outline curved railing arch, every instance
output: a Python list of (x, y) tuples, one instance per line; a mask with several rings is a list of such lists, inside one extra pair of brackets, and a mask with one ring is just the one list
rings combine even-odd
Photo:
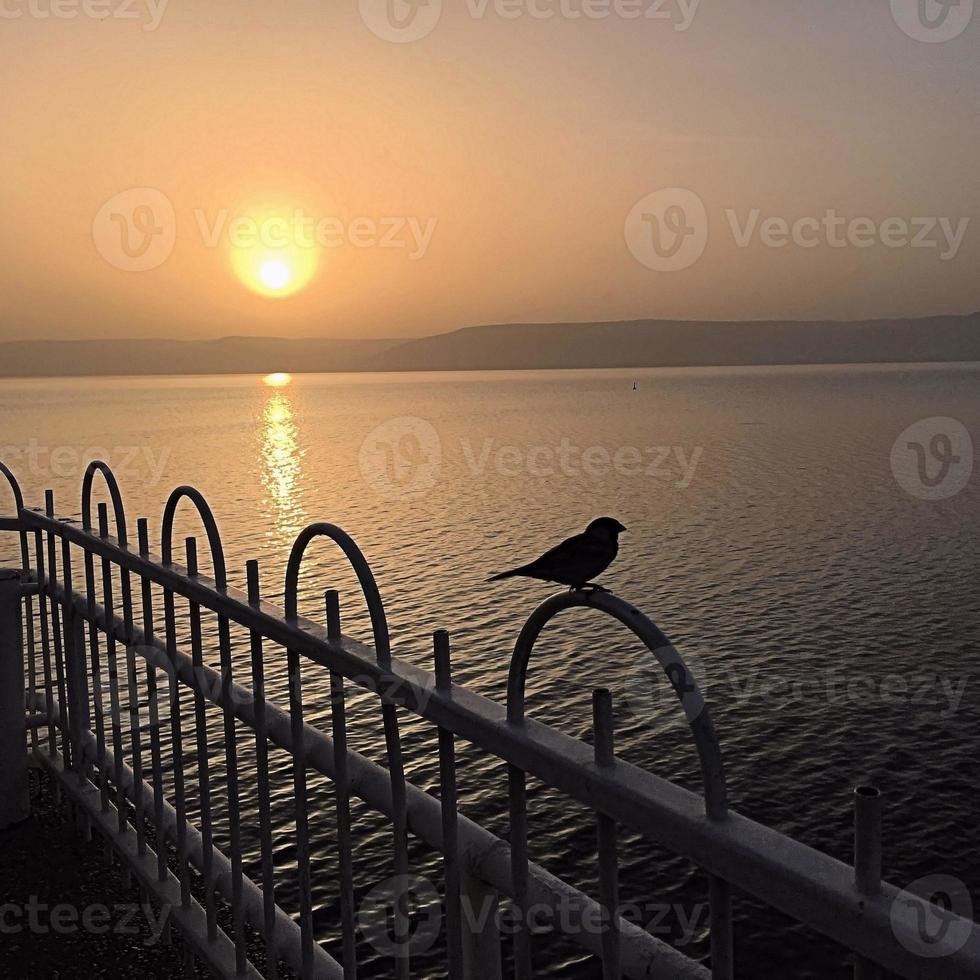
[(538, 606), (527, 620), (517, 639), (509, 670), (507, 693), (507, 715), (509, 723), (520, 724), (524, 721), (526, 676), (534, 645), (548, 623), (563, 611), (570, 608), (591, 608), (603, 613), (621, 623), (640, 639), (662, 667), (683, 708), (695, 742), (701, 765), (706, 813), (711, 819), (721, 819), (727, 814), (727, 789), (721, 753), (710, 712), (693, 675), (672, 643), (652, 621), (637, 609), (612, 593), (601, 590), (577, 591), (555, 593)]
[[(287, 565), (284, 589), (284, 608), (286, 620), (296, 624), (298, 617), (299, 574), (308, 546), (319, 537), (328, 538), (340, 547), (354, 571), (368, 607), (378, 665), (389, 671), (391, 666), (390, 635), (383, 603), (374, 575), (363, 553), (351, 537), (336, 525), (322, 522), (310, 525), (299, 534), (292, 547)], [(381, 690), (382, 717), (392, 798), (395, 876), (408, 875), (408, 847), (407, 790), (398, 718), (395, 704), (386, 700)], [(395, 935), (408, 935), (408, 923), (401, 908), (396, 908)], [(397, 964), (399, 980), (408, 980), (408, 959), (402, 957)], [(290, 671), (299, 669), (297, 662)]]
[[(18, 518), (20, 517), (20, 513), (24, 508), (24, 501), (23, 494), (18, 481), (11, 470), (0, 460), (0, 472), (6, 480), (12, 493)], [(25, 572), (30, 568), (29, 551), (26, 530), (21, 530), (19, 534), (21, 549), (22, 566)]]
[(23, 495), (19, 483), (14, 475), (7, 465), (0, 461), (0, 471), (7, 481), (13, 494), (16, 508), (18, 512), (23, 508), (24, 504)]
[(94, 460), (89, 463), (83, 476), (81, 497), (82, 503), (82, 526), (85, 531), (92, 532), (91, 511), (92, 489), (96, 473), (102, 474), (109, 492), (113, 507), (117, 540), (121, 547), (128, 548), (127, 524), (122, 496), (115, 476), (108, 464), (101, 460)]
[(164, 564), (172, 565), (173, 546), (172, 539), (176, 510), (182, 500), (187, 499), (193, 503), (204, 526), (208, 538), (212, 561), (216, 588), (221, 591), (227, 587), (227, 573), (223, 546), (217, 524), (212, 511), (202, 493), (195, 488), (185, 485), (177, 488), (172, 492), (166, 504), (162, 521), (161, 538), (161, 557)]
[(338, 526), (324, 522), (311, 524), (299, 534), (292, 547), (286, 569), (284, 604), (286, 619), (295, 622), (297, 615), (299, 572), (307, 549), (313, 540), (322, 537), (328, 538), (340, 547), (356, 575), (368, 608), (378, 663), (385, 668), (391, 667), (390, 636), (384, 607), (374, 575), (363, 553), (351, 537)]
[[(727, 815), (727, 790), (720, 749), (709, 710), (693, 676), (675, 647), (656, 625), (640, 611), (613, 594), (601, 589), (558, 592), (542, 602), (526, 621), (517, 639), (509, 670), (507, 694), (507, 719), (509, 724), (523, 725), (525, 716), (525, 692), (527, 671), (535, 643), (549, 622), (566, 609), (579, 607), (597, 610), (621, 623), (640, 639), (662, 667), (684, 709), (697, 749), (701, 765), (706, 815), (709, 820), (723, 820)], [(528, 816), (525, 772), (511, 764), (508, 768), (511, 834), (511, 870), (517, 909), (525, 909), (527, 901), (528, 849)], [(730, 887), (721, 879), (709, 875), (709, 902), (711, 913), (711, 952), (713, 976), (729, 978), (732, 974), (732, 916)], [(525, 927), (515, 933), (515, 969), (518, 980), (529, 980), (532, 976), (530, 934)]]

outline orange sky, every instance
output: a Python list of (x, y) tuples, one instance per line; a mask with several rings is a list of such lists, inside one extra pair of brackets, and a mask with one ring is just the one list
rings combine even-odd
[[(956, 37), (929, 44), (883, 4), (773, 0), (606, 0), (608, 17), (585, 17), (582, 6), (604, 0), (487, 0), (430, 0), (439, 18), (426, 36), (403, 44), (378, 35), (378, 0), (242, 4), (241, 0), (135, 0), (123, 18), (123, 0), (0, 0), (0, 339), (32, 337), (272, 335), (393, 336), (435, 332), (477, 322), (654, 317), (722, 319), (895, 316), (976, 310), (980, 239), (979, 12)], [(705, 208), (703, 254), (676, 272), (650, 268), (626, 221), (637, 202), (663, 187), (692, 192)], [(249, 239), (284, 230), (289, 287), (262, 288), (279, 275)], [(842, 246), (826, 231), (829, 214), (867, 224), (841, 226)], [(670, 17), (624, 17), (633, 3)], [(85, 14), (89, 2), (113, 15), (99, 20)], [(636, 229), (664, 218), (640, 211)]]

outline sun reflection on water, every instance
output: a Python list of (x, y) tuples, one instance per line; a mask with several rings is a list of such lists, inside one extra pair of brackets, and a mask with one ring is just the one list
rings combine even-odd
[(296, 535), (306, 523), (305, 511), (300, 502), (300, 483), (303, 451), (299, 447), (299, 436), (290, 399), (282, 387), (273, 387), (263, 409), (263, 431), (262, 454), (264, 464), (262, 480), (274, 508), (278, 532), (292, 536)]

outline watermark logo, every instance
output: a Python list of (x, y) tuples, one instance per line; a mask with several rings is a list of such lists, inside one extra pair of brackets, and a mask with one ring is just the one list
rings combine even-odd
[(173, 251), (176, 241), (176, 215), (172, 202), (159, 190), (143, 187), (121, 192), (104, 204), (93, 221), (92, 232), (95, 247), (105, 260), (118, 269), (131, 272), (144, 272), (157, 268), (167, 261)]
[[(357, 924), (365, 940), (381, 955), (399, 959), (428, 952), (439, 937), (444, 909), (439, 894), (432, 882), (418, 876), (400, 875), (386, 880), (369, 892), (358, 909)], [(520, 911), (512, 903), (498, 903), (492, 895), (482, 895), (477, 903), (468, 895), (460, 895), (459, 912), (467, 930), (482, 935), (492, 923), (498, 933), (511, 937), (523, 929), (534, 935), (603, 935), (609, 928), (601, 907), (584, 896), (562, 892), (551, 902), (533, 902)], [(618, 918), (639, 927), (652, 935), (665, 937), (678, 949), (690, 945), (704, 928), (709, 916), (708, 903), (683, 904), (645, 901), (619, 904), (616, 908)]]
[(423, 495), (432, 489), (439, 477), (442, 459), (441, 443), (435, 428), (426, 420), (415, 417), (400, 417), (391, 419), (374, 429), (363, 441), (359, 454), (359, 465), (363, 478), (372, 489), (387, 499), (398, 499)]
[(881, 246), (892, 249), (906, 248), (935, 250), (940, 262), (956, 259), (970, 224), (970, 217), (959, 218), (928, 216), (907, 218), (892, 216), (879, 222), (867, 217), (847, 217), (830, 207), (820, 216), (813, 215), (790, 219), (779, 215), (764, 216), (759, 208), (754, 208), (740, 216), (736, 210), (729, 208), (725, 213), (730, 232), (737, 247), (747, 249), (757, 242), (767, 248), (778, 249), (793, 245), (799, 248), (810, 249), (821, 247), (869, 249)]
[(195, 222), (205, 248), (218, 248), (225, 242), (232, 248), (245, 250), (262, 248), (272, 250), (294, 247), (301, 249), (331, 249), (346, 246), (360, 249), (379, 248), (404, 250), (411, 261), (423, 258), (428, 250), (438, 223), (435, 217), (421, 219), (415, 216), (358, 216), (346, 221), (336, 216), (316, 217), (297, 207), (289, 214), (274, 214), (259, 218), (246, 214), (234, 214), (227, 209), (221, 209), (211, 215), (199, 208), (194, 211)]
[[(597, 22), (615, 18), (630, 21), (640, 20), (667, 23), (678, 33), (690, 30), (702, 0), (464, 0), (463, 9), (473, 20), (482, 22), (492, 16), (506, 22), (525, 20), (544, 22), (557, 20)], [(442, 11), (442, 0), (359, 0), (361, 19), (378, 38), (395, 43), (410, 43), (427, 37), (437, 27)]]
[(409, 875), (398, 875), (386, 880), (371, 890), (365, 897), (358, 910), (357, 925), (365, 940), (381, 955), (397, 958), (415, 957), (428, 951), (439, 937), (442, 919), (442, 909), (440, 897), (434, 885), (425, 878)]
[[(225, 207), (211, 213), (197, 207), (193, 212), (193, 225), (206, 249), (227, 247), (240, 257), (249, 253), (263, 256), (282, 250), (290, 250), (294, 256), (317, 249), (398, 249), (411, 261), (422, 260), (430, 248), (438, 223), (438, 218), (403, 215), (361, 215), (345, 218), (335, 215), (314, 215), (301, 208), (258, 215), (233, 212)], [(162, 192), (149, 188), (135, 188), (116, 195), (100, 209), (93, 222), (92, 233), (97, 250), (111, 265), (124, 271), (142, 272), (157, 268), (169, 258), (176, 245), (177, 218), (173, 204)]]
[(36, 438), (32, 438), (24, 445), (0, 444), (0, 458), (24, 473), (47, 480), (53, 477), (60, 479), (81, 478), (90, 460), (98, 459), (107, 462), (119, 480), (149, 487), (156, 487), (165, 475), (172, 452), (172, 446), (162, 446), (158, 450), (148, 445), (90, 446), (81, 448), (66, 444), (51, 446), (40, 443)]
[(922, 500), (940, 500), (954, 496), (966, 487), (972, 475), (974, 456), (973, 442), (968, 430), (956, 419), (945, 417), (931, 417), (919, 421), (906, 428), (894, 442), (891, 452), (891, 468), (896, 481), (909, 494)]
[(417, 41), (429, 35), (438, 24), (442, 11), (442, 0), (358, 0), (362, 20), (372, 33), (383, 40), (395, 43), (409, 43)]
[(893, 18), (902, 31), (914, 40), (927, 43), (942, 43), (960, 36), (971, 22), (974, 11), (974, 0), (891, 0), (891, 10)]
[[(928, 250), (943, 262), (956, 260), (972, 223), (969, 216), (891, 216), (878, 220), (863, 216), (847, 216), (831, 206), (822, 213), (794, 217), (766, 214), (758, 207), (742, 212), (730, 207), (724, 210), (726, 221), (722, 226), (736, 248), (744, 250), (759, 246), (776, 250), (791, 247), (810, 250), (817, 248), (866, 250), (875, 248)], [(709, 226), (705, 205), (693, 191), (677, 188), (666, 188), (647, 195), (632, 208), (625, 222), (625, 238), (631, 254), (644, 266), (657, 272), (668, 272), (688, 268), (700, 259), (707, 245)]]
[(461, 440), (459, 445), (467, 472), (474, 477), (483, 477), (490, 473), (509, 479), (524, 475), (536, 479), (601, 479), (612, 474), (626, 478), (645, 478), (683, 490), (691, 486), (705, 449), (697, 445), (689, 451), (686, 447), (665, 445), (640, 447), (627, 445), (612, 447), (597, 445), (583, 447), (576, 445), (566, 436), (556, 444), (518, 445), (497, 443), (493, 438), (485, 438), (479, 446), (466, 439)]
[(98, 0), (3, 0), (0, 4), (0, 18), (13, 20), (27, 17), (37, 20), (74, 20), (80, 17), (96, 20), (143, 20), (143, 32), (153, 32), (160, 26), (170, 0)]
[(712, 656), (710, 651), (684, 650), (682, 664), (674, 647), (659, 649), (666, 666), (646, 651), (626, 670), (622, 689), (629, 712), (643, 723), (667, 728), (685, 725), (702, 714), (709, 686), (719, 703), (743, 707), (754, 704), (767, 713), (820, 703), (836, 706), (876, 706), (909, 711), (918, 716), (945, 719), (954, 717), (963, 703), (970, 676), (923, 672), (876, 675), (834, 668), (822, 670), (789, 670), (775, 666), (737, 670), (727, 656)]
[(954, 954), (966, 944), (972, 934), (973, 904), (970, 894), (963, 882), (952, 876), (939, 874), (920, 878), (901, 891), (892, 904), (890, 912), (891, 928), (897, 940), (909, 951), (923, 958), (936, 959)]
[(628, 708), (638, 720), (646, 722), (666, 720), (668, 724), (685, 725), (699, 717), (705, 708), (706, 673), (702, 656), (685, 650), (683, 660), (673, 646), (661, 650), (667, 663), (663, 666), (652, 653), (644, 653), (634, 662), (625, 679), (625, 695)]
[[(164, 934), (171, 914), (171, 906), (165, 902), (158, 913), (151, 903), (118, 903), (110, 907), (99, 902), (82, 907), (69, 903), (50, 904), (40, 901), (39, 895), (31, 895), (26, 905), (10, 902), (0, 905), (0, 935), (14, 935), (27, 932), (37, 935), (72, 935), (81, 932), (97, 935), (111, 933), (133, 937), (143, 936), (142, 943), (148, 947), (156, 945)], [(145, 928), (138, 922), (141, 910), (145, 919)]]
[(647, 195), (635, 204), (627, 216), (624, 229), (625, 240), (630, 251), (639, 262), (649, 269), (660, 272), (671, 272), (686, 269), (698, 261), (706, 248), (708, 237), (708, 216), (702, 200), (691, 190), (679, 188), (664, 188)]

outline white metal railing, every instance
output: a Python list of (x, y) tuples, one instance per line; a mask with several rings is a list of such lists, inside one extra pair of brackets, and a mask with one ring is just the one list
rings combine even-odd
[[(150, 553), (148, 521), (138, 520), (136, 548), (131, 543), (120, 491), (108, 466), (95, 461), (83, 477), (81, 522), (56, 517), (50, 490), (43, 509), (27, 509), (13, 474), (0, 463), (14, 496), (15, 511), (0, 527), (19, 536), (22, 568), (0, 578), (0, 828), (22, 816), (26, 803), (27, 731), (33, 756), (54, 774), (86, 829), (97, 828), (154, 901), (167, 907), (195, 953), (220, 976), (262, 976), (249, 958), (251, 929), (265, 943), (265, 976), (276, 976), (280, 958), (300, 977), (356, 977), (360, 922), (355, 905), (353, 800), (390, 821), (395, 879), (407, 885), (393, 900), (394, 976), (410, 977), (409, 838), (439, 853), (443, 864), (447, 970), (450, 980), (501, 978), (504, 964), (494, 916), (464, 914), (508, 898), (514, 905), (513, 971), (518, 980), (532, 978), (532, 907), (602, 962), (603, 978), (734, 978), (732, 890), (745, 891), (854, 951), (856, 977), (877, 977), (879, 967), (906, 978), (974, 979), (980, 975), (980, 927), (880, 880), (880, 797), (869, 787), (855, 795), (855, 866), (847, 865), (729, 810), (722, 761), (709, 710), (681, 656), (660, 629), (638, 610), (604, 590), (553, 595), (532, 614), (516, 642), (504, 705), (452, 682), (449, 634), (435, 633), (433, 673), (392, 656), (384, 607), (370, 568), (351, 537), (331, 524), (314, 524), (299, 536), (288, 559), (283, 611), (262, 601), (258, 562), (248, 562), (246, 594), (230, 586), (218, 526), (205, 499), (189, 486), (176, 489), (165, 505), (159, 559)], [(610, 692), (594, 691), (592, 747), (524, 715), (524, 688), (535, 641), (553, 618), (572, 606), (587, 608), (627, 625), (660, 664), (684, 711), (701, 761), (704, 795), (691, 792), (615, 757)], [(697, 962), (619, 915), (617, 838), (621, 827), (640, 832), (704, 868), (710, 881), (711, 966)], [(599, 901), (528, 861), (526, 775), (532, 776), (595, 812)], [(370, 647), (342, 634), (338, 593), (325, 592), (325, 627), (297, 613), (301, 565), (309, 543), (322, 536), (347, 555), (367, 603), (374, 641)], [(509, 843), (457, 812), (456, 740), (467, 741), (507, 763), (510, 808)], [(268, 754), (283, 749), (293, 759), (290, 816), (296, 843), (292, 885), (298, 914), (288, 913), (278, 897)], [(336, 836), (340, 918), (335, 958), (316, 937), (310, 827), (330, 819)], [(406, 780), (400, 721), (415, 716), (438, 729), (439, 798)], [(388, 765), (382, 767), (348, 746), (347, 705), (352, 691), (370, 691), (379, 704)], [(175, 563), (172, 542), (177, 506), (186, 501), (196, 507), (207, 535), (214, 577), (200, 574), (196, 539), (185, 540), (185, 564)], [(307, 722), (304, 690), (313, 669), (330, 675), (330, 734)], [(241, 799), (254, 797), (262, 860), (255, 876), (244, 873)], [(280, 708), (265, 692), (268, 644), (286, 650), (289, 706)], [(333, 815), (312, 807), (308, 782), (313, 775), (332, 781)], [(219, 791), (225, 802), (228, 844), (217, 846), (210, 798)], [(231, 628), (248, 632), (248, 670), (233, 658)], [(92, 522), (93, 480), (101, 473), (114, 511), (101, 504)], [(222, 712), (220, 745), (213, 744), (207, 721), (209, 706)], [(244, 729), (257, 764), (239, 771)], [(196, 822), (188, 816), (187, 780), (196, 785)], [(219, 901), (231, 914), (219, 925)], [(206, 661), (217, 650), (218, 671)]]

